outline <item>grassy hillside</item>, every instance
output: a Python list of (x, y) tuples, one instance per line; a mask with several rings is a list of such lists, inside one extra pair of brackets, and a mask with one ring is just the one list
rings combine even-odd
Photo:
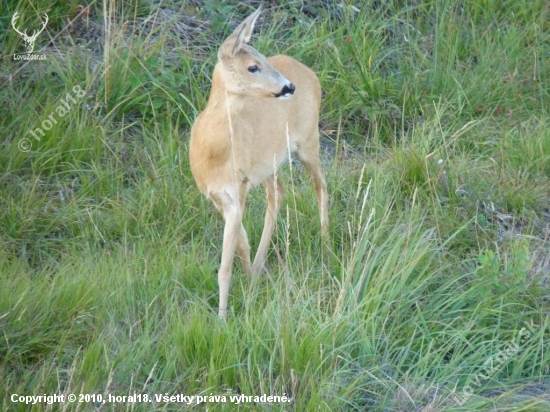
[[(323, 253), (315, 191), (298, 161), (284, 167), (280, 174), (287, 192), (268, 262), (268, 274), (250, 280), (235, 266), (227, 324), (217, 318), (218, 295), (216, 273), (221, 253), (223, 220), (195, 186), (188, 165), (189, 130), (197, 113), (205, 106), (217, 48), (226, 35), (260, 3), (228, 0), (92, 1), (85, 10), (77, 2), (9, 0), (0, 5), (0, 404), (2, 411), (172, 411), (176, 410), (309, 411), (549, 411), (550, 403), (550, 6), (543, 0), (423, 0), (265, 2), (253, 43), (265, 55), (284, 53), (300, 59), (318, 72), (324, 92), (321, 120), (322, 154), (329, 184), (332, 254)], [(265, 204), (262, 188), (251, 191), (245, 223), (253, 251), (259, 243)], [(37, 36), (34, 54), (47, 56), (44, 60), (18, 60), (26, 45), (10, 23), (16, 10), (20, 16), (15, 25), (31, 34), (48, 14), (46, 30)], [(20, 396), (65, 394), (65, 403), (25, 405)], [(262, 396), (285, 396), (277, 402), (241, 397), (240, 404), (229, 396)], [(120, 397), (136, 393), (152, 402), (131, 402)], [(67, 401), (68, 394), (94, 394), (75, 403)]]

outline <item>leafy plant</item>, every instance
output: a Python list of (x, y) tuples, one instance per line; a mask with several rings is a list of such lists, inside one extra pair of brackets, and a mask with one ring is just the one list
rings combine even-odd
[(478, 259), (479, 265), (475, 270), (476, 281), (484, 286), (485, 292), (491, 293), (489, 285), (484, 284), (487, 279), (496, 292), (505, 292), (514, 294), (519, 293), (524, 293), (526, 289), (527, 274), (530, 269), (532, 264), (529, 258), (529, 250), (526, 244), (520, 244), (514, 247), (512, 257), (506, 262), (501, 262), (498, 255), (492, 250), (484, 250), (479, 252)]

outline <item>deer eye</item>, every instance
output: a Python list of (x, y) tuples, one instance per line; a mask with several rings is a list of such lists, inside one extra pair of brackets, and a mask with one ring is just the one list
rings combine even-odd
[(248, 71), (251, 73), (255, 73), (259, 71), (260, 70), (258, 66), (257, 65), (253, 65), (248, 67)]

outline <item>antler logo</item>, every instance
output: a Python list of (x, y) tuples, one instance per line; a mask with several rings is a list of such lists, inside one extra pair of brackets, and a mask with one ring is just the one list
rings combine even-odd
[(44, 14), (45, 20), (42, 27), (39, 31), (35, 30), (31, 36), (27, 35), (26, 30), (22, 32), (16, 27), (15, 22), (19, 17), (19, 13), (20, 12), (16, 11), (12, 18), (11, 22), (12, 26), (17, 33), (21, 35), (26, 44), (27, 53), (33, 53), (35, 43), (38, 36), (45, 28), (48, 22), (48, 18), (47, 14)]

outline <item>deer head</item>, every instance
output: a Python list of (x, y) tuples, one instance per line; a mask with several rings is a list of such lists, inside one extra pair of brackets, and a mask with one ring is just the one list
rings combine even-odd
[(44, 14), (45, 20), (42, 27), (39, 31), (35, 30), (31, 36), (28, 36), (26, 32), (22, 32), (15, 26), (15, 22), (19, 17), (19, 13), (20, 12), (16, 11), (12, 18), (11, 22), (12, 26), (17, 33), (21, 35), (26, 44), (27, 53), (32, 53), (34, 49), (35, 42), (38, 36), (45, 28), (48, 22), (48, 18), (47, 14)]

